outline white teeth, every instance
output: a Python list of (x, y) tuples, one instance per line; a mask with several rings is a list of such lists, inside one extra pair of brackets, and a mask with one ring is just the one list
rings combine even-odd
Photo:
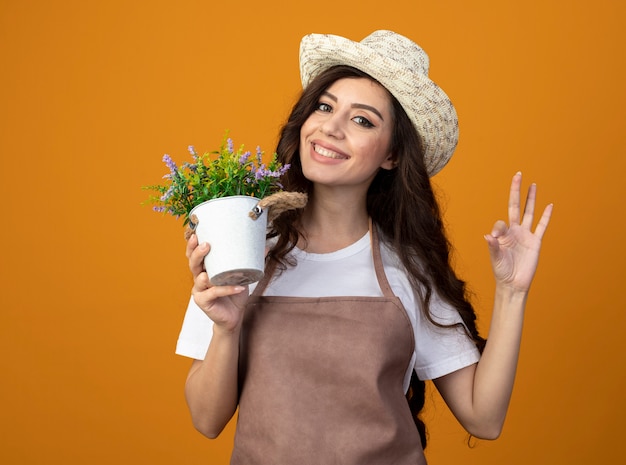
[(320, 155), (321, 155), (328, 158), (337, 159), (344, 159), (348, 157), (346, 157), (337, 153), (326, 149), (317, 145), (314, 145), (314, 151)]

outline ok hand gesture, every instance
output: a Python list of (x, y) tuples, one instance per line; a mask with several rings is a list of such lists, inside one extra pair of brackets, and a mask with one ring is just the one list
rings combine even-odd
[(536, 185), (532, 184), (529, 188), (524, 209), (522, 213), (520, 198), (522, 176), (519, 172), (513, 177), (510, 190), (508, 209), (509, 222), (508, 226), (502, 219), (496, 222), (490, 234), (485, 235), (489, 250), (493, 270), (497, 285), (505, 286), (515, 291), (528, 292), (537, 267), (542, 239), (550, 220), (553, 207), (552, 203), (546, 206), (534, 232), (532, 230), (536, 198)]

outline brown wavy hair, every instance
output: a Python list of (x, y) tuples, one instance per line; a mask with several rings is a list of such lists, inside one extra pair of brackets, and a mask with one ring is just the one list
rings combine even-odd
[[(391, 170), (379, 170), (367, 192), (367, 211), (381, 232), (381, 237), (395, 252), (406, 269), (410, 281), (420, 301), (423, 314), (434, 325), (443, 326), (434, 320), (429, 310), (433, 292), (457, 310), (463, 322), (463, 328), (482, 353), (486, 341), (479, 335), (476, 324), (476, 314), (468, 298), (465, 283), (456, 276), (450, 262), (451, 246), (446, 236), (440, 210), (424, 164), (420, 137), (399, 102), (389, 93), (393, 108), (394, 123), (391, 151), (397, 166)], [(333, 67), (319, 74), (303, 91), (281, 131), (276, 151), (281, 163), (291, 165), (283, 180), (285, 190), (312, 193), (312, 183), (304, 177), (299, 155), (300, 129), (309, 116), (316, 110), (322, 93), (337, 80), (344, 78), (366, 78), (377, 81), (361, 71), (352, 67), (342, 65)], [(268, 254), (268, 260), (282, 270), (293, 264), (286, 256), (304, 236), (299, 229), (301, 210), (291, 210), (274, 219), (270, 235), (278, 240)], [(418, 416), (424, 405), (425, 383), (413, 373), (407, 399), (424, 447), (426, 443), (425, 425)]]

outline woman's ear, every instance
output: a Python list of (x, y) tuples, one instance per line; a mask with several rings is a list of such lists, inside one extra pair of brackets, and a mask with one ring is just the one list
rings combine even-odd
[(381, 165), (381, 168), (384, 169), (389, 170), (393, 169), (398, 166), (397, 165), (397, 161), (396, 156), (392, 153), (390, 153), (386, 159), (385, 159)]

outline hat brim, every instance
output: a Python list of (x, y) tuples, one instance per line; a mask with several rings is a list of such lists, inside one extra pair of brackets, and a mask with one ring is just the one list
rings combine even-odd
[(347, 65), (358, 69), (366, 73), (383, 85), (401, 104), (421, 138), (424, 152), (424, 160), (429, 176), (433, 176), (445, 166), (455, 150), (458, 140), (458, 120), (455, 108), (445, 92), (424, 74), (416, 70), (409, 70), (398, 62), (359, 42), (355, 42), (340, 36), (325, 34), (309, 34), (302, 39), (300, 47), (300, 68), (302, 85), (305, 89), (313, 79), (325, 70), (338, 65)]

